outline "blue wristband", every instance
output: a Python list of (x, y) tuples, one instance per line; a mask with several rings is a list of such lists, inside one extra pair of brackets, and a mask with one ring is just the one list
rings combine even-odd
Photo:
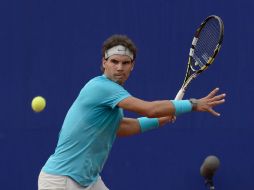
[(153, 118), (142, 117), (138, 118), (138, 119), (141, 130), (142, 133), (147, 131), (158, 127), (159, 125), (159, 119), (157, 118)]
[(175, 114), (176, 116), (180, 115), (184, 113), (191, 112), (192, 110), (192, 105), (190, 101), (188, 100), (171, 100), (171, 101), (175, 108)]

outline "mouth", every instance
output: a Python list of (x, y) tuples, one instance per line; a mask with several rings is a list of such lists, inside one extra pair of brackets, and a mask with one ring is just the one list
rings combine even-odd
[(124, 74), (115, 74), (114, 76), (118, 78), (123, 78), (124, 76)]
[(123, 74), (115, 74), (114, 77), (115, 82), (116, 82), (121, 85), (125, 82), (126, 78), (125, 80), (125, 75)]

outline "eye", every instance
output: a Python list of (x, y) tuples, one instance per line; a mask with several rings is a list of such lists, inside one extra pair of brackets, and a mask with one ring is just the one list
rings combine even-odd
[(120, 62), (114, 59), (111, 59), (110, 62), (114, 64), (118, 64)]
[(124, 65), (128, 65), (131, 64), (131, 61), (127, 61), (123, 62)]

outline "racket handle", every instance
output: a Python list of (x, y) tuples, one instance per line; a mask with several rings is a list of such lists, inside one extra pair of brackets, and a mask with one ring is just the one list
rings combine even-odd
[(175, 98), (175, 100), (182, 100), (183, 97), (185, 93), (185, 90), (181, 88), (178, 92)]

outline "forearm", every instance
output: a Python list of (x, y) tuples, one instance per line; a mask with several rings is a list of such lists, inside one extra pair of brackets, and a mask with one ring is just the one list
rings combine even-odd
[(192, 106), (189, 100), (176, 100), (178, 101), (172, 100), (160, 100), (156, 101), (148, 102), (141, 100), (142, 101), (137, 101), (137, 104), (128, 104), (127, 106), (130, 106), (130, 110), (129, 107), (126, 107), (124, 108), (130, 111), (134, 111), (140, 114), (149, 118), (157, 118), (168, 117), (172, 117), (176, 115), (179, 115), (184, 113), (189, 112), (192, 110)]
[(138, 113), (138, 114), (151, 118), (157, 118), (174, 115), (175, 111), (175, 110), (174, 106), (170, 100), (165, 100), (151, 101), (153, 102), (145, 101), (134, 97), (130, 97), (121, 101), (118, 105), (120, 107), (126, 110)]
[(175, 115), (175, 108), (171, 101), (169, 100), (158, 100), (160, 101), (155, 101), (151, 102), (151, 107), (147, 109), (149, 110), (146, 116), (152, 118), (160, 118), (167, 117)]
[(117, 136), (121, 137), (125, 136), (129, 136), (137, 134), (141, 132), (141, 131), (138, 120), (137, 119), (129, 118), (123, 118), (120, 124), (119, 128), (117, 132)]

